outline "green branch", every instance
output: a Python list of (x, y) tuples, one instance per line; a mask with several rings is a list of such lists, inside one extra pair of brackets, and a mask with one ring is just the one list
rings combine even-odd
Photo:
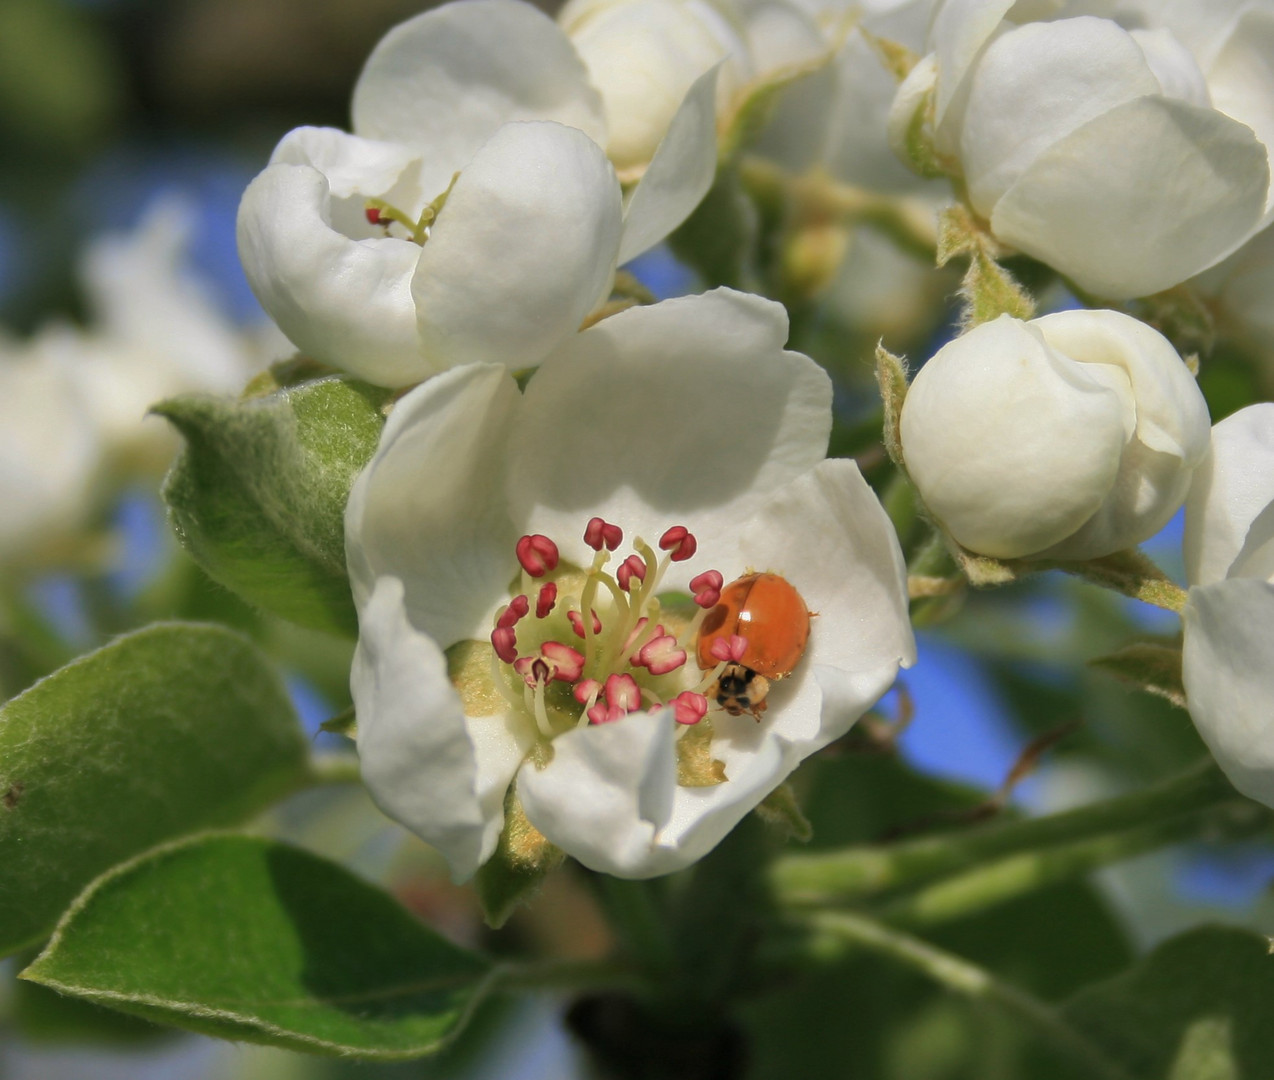
[[(1182, 774), (1141, 791), (1052, 815), (985, 826), (958, 833), (945, 833), (885, 846), (863, 846), (815, 855), (795, 855), (776, 860), (770, 871), (770, 881), (781, 902), (791, 905), (821, 905), (859, 900), (902, 888), (928, 883), (939, 877), (1015, 856), (1041, 857), (1047, 849), (1098, 841), (1121, 833), (1163, 826), (1170, 820), (1181, 829), (1171, 839), (1180, 839), (1197, 829), (1207, 816), (1201, 813), (1229, 803), (1242, 802), (1209, 758)], [(1055, 876), (1068, 861), (1089, 859), (1085, 867), (1102, 864), (1092, 861), (1105, 851), (1109, 861), (1121, 856), (1118, 846), (1093, 845), (1079, 859), (1079, 849), (1055, 850), (1056, 864), (1049, 872)]]
[(841, 912), (825, 912), (812, 915), (805, 922), (811, 929), (892, 958), (921, 973), (949, 990), (969, 999), (989, 1003), (1021, 1022), (1038, 1036), (1096, 1080), (1129, 1080), (1128, 1075), (1110, 1060), (1100, 1048), (1067, 1022), (1048, 1004), (1021, 989), (1001, 981), (991, 973), (954, 954), (948, 953), (922, 940), (860, 915)]

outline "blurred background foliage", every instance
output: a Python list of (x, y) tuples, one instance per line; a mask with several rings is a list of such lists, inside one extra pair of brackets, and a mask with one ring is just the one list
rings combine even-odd
[[(237, 265), (233, 224), (239, 195), (286, 129), (304, 124), (346, 126), (350, 89), (367, 53), (387, 28), (421, 8), (419, 0), (0, 0), (0, 323), (18, 338), (52, 321), (86, 319), (76, 263), (93, 237), (133, 226), (157, 193), (179, 191), (198, 211), (190, 256), (229, 319), (246, 331), (262, 318)], [(732, 990), (722, 1014), (635, 1021), (622, 1001), (563, 1002), (552, 998), (498, 1002), (440, 1059), (394, 1066), (352, 1065), (174, 1035), (14, 980), (15, 964), (0, 966), (0, 1080), (84, 1077), (567, 1077), (587, 1075), (569, 1030), (632, 1064), (627, 1076), (658, 1076), (659, 1054), (685, 1053), (704, 1063), (701, 1075), (782, 1078), (841, 1076), (868, 1080), (1047, 1079), (1071, 1075), (1005, 1022), (878, 958), (846, 954), (798, 980), (787, 971)], [(1054, 574), (970, 597), (921, 637), (921, 660), (872, 723), (806, 765), (797, 789), (814, 827), (813, 848), (872, 842), (911, 830), (954, 828), (992, 812), (1032, 813), (1134, 788), (1179, 771), (1204, 752), (1185, 713), (1120, 685), (1087, 662), (1147, 634), (1175, 635), (1175, 620)], [(1174, 932), (1209, 919), (1274, 930), (1274, 846), (1261, 838), (1168, 848), (1099, 872), (1094, 881), (1055, 885), (937, 929), (933, 940), (1058, 1001)], [(346, 707), (350, 643), (303, 631), (256, 613), (210, 582), (175, 549), (152, 486), (131, 487), (103, 513), (112, 548), (89, 572), (45, 571), (8, 584), (9, 625), (0, 639), (0, 688), (6, 696), (115, 633), (161, 617), (215, 619), (251, 632), (281, 665), (316, 747), (339, 745), (317, 725)], [(528, 955), (599, 957), (612, 945), (588, 874), (568, 866), (498, 936), (486, 933), (470, 890), (451, 886), (431, 851), (382, 819), (357, 789), (313, 790), (279, 807), (260, 826), (332, 857), (389, 886), (407, 906), (455, 940)], [(848, 269), (817, 296), (791, 297), (794, 347), (807, 350), (833, 371), (839, 390), (834, 452), (856, 455), (870, 477), (886, 478), (870, 359), (877, 338), (919, 360), (949, 328), (954, 277), (933, 271), (907, 305), (888, 302), (900, 257), (881, 235), (862, 228), (856, 236), (823, 238), (850, 251)], [(748, 954), (750, 928), (728, 915), (754, 873), (753, 843), (778, 845), (779, 837), (751, 821), (696, 870), (667, 884), (671, 900), (701, 911), (693, 961), (706, 979), (720, 958)], [(1217, 418), (1268, 393), (1272, 369), (1237, 351), (1217, 353), (1201, 380)], [(657, 296), (699, 287), (666, 250), (636, 268)], [(988, 801), (1035, 743), (1040, 765), (1000, 803)], [(1148, 548), (1178, 578), (1180, 521)], [(910, 705), (915, 717), (901, 734), (888, 725)], [(783, 223), (761, 223), (780, 245)], [(727, 986), (734, 973), (727, 964), (714, 974)], [(641, 1031), (646, 1055), (628, 1036)]]

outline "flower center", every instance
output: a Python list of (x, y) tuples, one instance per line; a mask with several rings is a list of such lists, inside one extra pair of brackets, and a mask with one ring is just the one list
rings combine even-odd
[(395, 236), (402, 239), (408, 239), (422, 246), (427, 242), (432, 227), (435, 223), (460, 175), (458, 171), (453, 176), (447, 188), (431, 202), (424, 207), (417, 219), (413, 220), (408, 213), (393, 205), (384, 199), (371, 197), (366, 199), (364, 213), (369, 224), (383, 227), (387, 236)]
[(729, 663), (729, 657), (706, 673), (694, 663), (696, 635), (705, 615), (720, 599), (723, 576), (713, 569), (698, 575), (690, 583), (693, 605), (663, 606), (657, 593), (669, 564), (691, 558), (697, 550), (696, 537), (680, 524), (667, 529), (658, 541), (659, 552), (639, 537), (632, 541), (632, 553), (622, 558), (615, 554), (624, 539), (620, 527), (596, 517), (589, 521), (583, 538), (596, 554), (586, 570), (561, 562), (557, 543), (541, 534), (523, 536), (516, 544), (516, 557), (521, 568), (520, 589), (498, 613), (491, 633), (493, 680), (513, 708), (534, 718), (539, 734), (546, 740), (573, 728), (611, 722), (637, 710), (655, 711), (671, 705), (676, 723), (695, 726), (710, 710), (706, 693)]

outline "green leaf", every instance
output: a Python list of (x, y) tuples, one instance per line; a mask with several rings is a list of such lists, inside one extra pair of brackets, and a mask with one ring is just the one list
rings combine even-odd
[(298, 785), (306, 774), (308, 750), (285, 690), (260, 653), (245, 638), (220, 628), (190, 624), (159, 624), (124, 637), (54, 673), (0, 709), (0, 956), (42, 939), (74, 896), (94, 877), (124, 858), (183, 833), (242, 820)]
[(375, 452), (390, 392), (343, 377), (329, 377), (239, 402), (193, 395), (161, 403), (155, 411), (169, 419), (185, 437), (188, 444), (165, 480), (163, 492), (179, 539), (211, 577), (255, 605), (303, 625), (353, 636), (357, 626), (345, 565), (343, 513), (354, 478)]
[(1036, 306), (1032, 297), (997, 260), (1003, 254), (1000, 245), (966, 207), (957, 205), (945, 209), (940, 216), (936, 261), (939, 268), (957, 256), (968, 256), (969, 264), (960, 289), (965, 306), (962, 315), (962, 331), (1005, 314), (1024, 321), (1033, 318)]
[(68, 1044), (103, 1045), (126, 1048), (171, 1039), (174, 1034), (171, 1029), (72, 997), (64, 996), (33, 982), (17, 980), (9, 990), (10, 1014), (14, 1028), (23, 1039), (37, 1043), (64, 1046)]
[(1138, 642), (1125, 647), (1112, 654), (1091, 660), (1091, 665), (1141, 689), (1164, 698), (1181, 708), (1187, 707), (1182, 677), (1182, 655), (1180, 645), (1172, 646), (1150, 642)]
[(1268, 938), (1244, 930), (1213, 926), (1194, 929), (1171, 939), (1122, 974), (1079, 993), (1065, 1005), (1065, 1016), (1107, 1049), (1138, 1080), (1254, 1080), (1267, 1076), (1274, 1057), (1274, 963)]
[(492, 969), (485, 959), (453, 945), (417, 921), (388, 895), (327, 860), (265, 838), (210, 834), (160, 848), (108, 872), (89, 887), (64, 918), (48, 947), (21, 976), (60, 991), (149, 1019), (213, 1035), (311, 1052), (385, 1060), (404, 1059), (435, 1052), (459, 1029), (485, 990)]
[(892, 354), (879, 343), (876, 349), (876, 378), (883, 406), (883, 420), (882, 441), (892, 462), (900, 468), (904, 468), (903, 449), (899, 433), (900, 414), (908, 389), (908, 369), (906, 359)]

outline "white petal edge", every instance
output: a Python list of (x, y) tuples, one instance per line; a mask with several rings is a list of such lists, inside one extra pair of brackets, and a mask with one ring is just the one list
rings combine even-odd
[(1212, 430), (1210, 455), (1196, 471), (1186, 505), (1184, 552), (1187, 581), (1191, 584), (1208, 584), (1224, 579), (1239, 556), (1252, 523), (1263, 510), (1274, 501), (1274, 403), (1262, 403), (1245, 408), (1218, 422)]
[(461, 173), (425, 244), (411, 285), (422, 348), (436, 370), (469, 362), (495, 362), (514, 370), (536, 364), (561, 341), (575, 334), (584, 319), (609, 292), (621, 238), (622, 214), (620, 186), (601, 148), (579, 130), (554, 123), (509, 123), (498, 130)]
[(1225, 774), (1240, 792), (1268, 806), (1274, 806), (1274, 636), (1274, 584), (1250, 579), (1235, 579), (1190, 588), (1184, 612), (1183, 678), (1189, 711), (1200, 734)]
[(668, 819), (676, 784), (675, 725), (669, 709), (654, 713), (632, 713), (616, 722), (570, 731), (554, 739), (552, 760), (541, 770), (529, 764), (518, 774), (518, 795), (529, 820), (550, 840), (588, 868), (624, 877), (646, 877), (655, 834)]
[(503, 503), (506, 432), (520, 399), (514, 380), (501, 365), (463, 366), (429, 380), (399, 400), (387, 422), (376, 453), (353, 485), (345, 515), (347, 560), (356, 607), (366, 606), (379, 579), (388, 574), (404, 582), (406, 607), (413, 624), (445, 648), (462, 639), (485, 640), (495, 604), (507, 599), (507, 584), (516, 570), (513, 532)]
[(1250, 236), (1260, 223), (1270, 180), (1266, 151), (1248, 128), (1217, 112), (1161, 97), (1144, 97), (1111, 110), (1045, 150), (997, 203), (990, 221), (997, 238), (1045, 262), (1096, 295), (1118, 300), (1168, 289), (1220, 260)]
[(352, 240), (331, 227), (329, 184), (323, 174), (308, 166), (280, 164), (268, 166), (245, 190), (237, 216), (237, 244), (244, 271), (258, 300), (291, 341), (305, 354), (382, 386), (396, 387), (418, 382), (431, 372), (422, 355), (410, 285), (421, 250), (414, 243), (390, 238)]
[(650, 163), (627, 201), (622, 238), (617, 261), (621, 265), (652, 247), (674, 230), (692, 213), (714, 182), (717, 162), (716, 87), (721, 65), (717, 65), (694, 81), (673, 118)]
[(503, 822), (503, 796), (530, 744), (500, 717), (465, 718), (460, 699), (448, 678), (446, 658), (433, 641), (410, 626), (403, 605), (403, 584), (390, 576), (379, 580), (360, 614), (360, 636), (351, 673), (351, 688), (358, 717), (357, 742), (362, 776), (374, 801), (386, 813), (438, 849), (445, 857), (454, 881), (466, 881), (494, 851)]

